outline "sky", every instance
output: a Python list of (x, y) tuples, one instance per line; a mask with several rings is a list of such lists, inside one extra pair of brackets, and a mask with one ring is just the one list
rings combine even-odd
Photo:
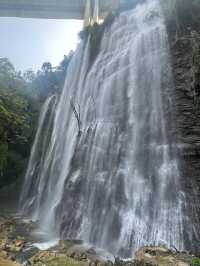
[(78, 34), (82, 28), (83, 22), (79, 20), (61, 20), (39, 19), (6, 18), (0, 17), (0, 57), (7, 57), (14, 65), (17, 71), (18, 70), (24, 71), (28, 69), (32, 69), (36, 71), (41, 68), (41, 65), (45, 62), (51, 62), (53, 66), (57, 66), (61, 61), (65, 55), (67, 55), (70, 51), (75, 49), (79, 41)]

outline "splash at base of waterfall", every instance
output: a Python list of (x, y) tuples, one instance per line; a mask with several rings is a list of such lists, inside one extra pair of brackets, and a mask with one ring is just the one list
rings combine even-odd
[[(165, 24), (160, 5), (158, 0), (148, 0), (133, 10), (121, 13), (103, 35), (99, 52), (94, 63), (90, 66), (90, 39), (86, 42), (80, 44), (69, 67), (63, 91), (58, 104), (54, 96), (48, 99), (44, 106), (40, 120), (37, 134), (33, 147), (20, 202), (22, 212), (35, 220), (39, 221), (41, 228), (48, 231), (51, 238), (56, 237), (64, 239), (81, 239), (86, 243), (91, 243), (123, 257), (129, 257), (143, 245), (164, 245), (168, 247), (175, 247), (179, 250), (185, 249), (185, 230), (184, 217), (186, 213), (185, 195), (181, 188), (181, 179), (173, 137), (171, 133), (171, 117), (172, 109), (170, 97), (173, 93), (173, 81), (171, 72), (169, 48)], [(80, 110), (81, 128), (82, 134), (78, 134), (77, 123), (70, 101), (72, 97)], [(192, 246), (193, 232), (187, 229), (187, 244)]]
[(57, 245), (58, 245), (59, 241), (59, 239), (52, 239), (51, 241), (43, 242), (34, 243), (33, 246), (34, 246), (40, 250), (47, 250)]

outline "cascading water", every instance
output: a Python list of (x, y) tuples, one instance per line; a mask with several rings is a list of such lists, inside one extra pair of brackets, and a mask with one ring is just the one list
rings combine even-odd
[[(23, 214), (32, 203), (30, 200), (34, 200), (35, 196), (38, 192), (38, 185), (42, 182), (41, 178), (44, 164), (46, 160), (46, 155), (49, 139), (50, 141), (51, 136), (48, 132), (52, 130), (53, 121), (53, 117), (56, 105), (57, 97), (54, 95), (48, 98), (42, 108), (37, 131), (33, 145), (26, 174), (24, 186), (23, 190), (21, 194), (20, 203), (20, 209)], [(30, 212), (34, 210), (29, 210)], [(42, 184), (45, 186), (45, 183)], [(29, 199), (27, 202), (26, 199)], [(40, 189), (41, 191), (41, 186)]]
[[(90, 39), (85, 43), (80, 44), (69, 67), (63, 91), (55, 110), (51, 106), (52, 112), (47, 111), (54, 98), (48, 99), (44, 106), (40, 123), (32, 153), (20, 202), (22, 207), (22, 212), (35, 220), (39, 220), (41, 227), (49, 232), (52, 238), (56, 236), (63, 238), (80, 239), (106, 249), (113, 253), (127, 257), (131, 255), (140, 247), (147, 244), (163, 244), (169, 247), (173, 246), (180, 250), (184, 249), (183, 222), (184, 195), (180, 187), (180, 179), (176, 154), (173, 147), (173, 140), (170, 136), (168, 126), (170, 121), (166, 117), (163, 99), (167, 101), (168, 91), (173, 82), (170, 67), (168, 42), (164, 20), (158, 0), (149, 0), (132, 10), (121, 13), (103, 35), (98, 55), (90, 67)], [(77, 122), (69, 99), (73, 99), (76, 110), (80, 104), (81, 131), (78, 135)], [(44, 126), (46, 116), (50, 117)], [(52, 114), (54, 118), (52, 123)]]

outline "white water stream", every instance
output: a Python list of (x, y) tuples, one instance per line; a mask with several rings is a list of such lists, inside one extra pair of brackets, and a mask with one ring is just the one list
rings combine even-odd
[[(173, 246), (180, 250), (184, 249), (183, 230), (183, 218), (184, 194), (181, 190), (177, 158), (173, 146), (173, 140), (170, 135), (166, 116), (164, 111), (163, 92), (167, 92), (169, 85), (173, 86), (169, 57), (168, 41), (164, 19), (158, 0), (148, 0), (133, 10), (123, 12), (105, 32), (102, 38), (100, 49), (95, 61), (89, 69), (90, 41), (80, 44), (69, 67), (63, 91), (55, 110), (55, 96), (48, 99), (43, 108), (21, 198), (21, 208), (22, 212), (35, 220), (39, 220), (41, 228), (48, 233), (51, 239), (59, 237), (83, 240), (87, 243), (92, 243), (113, 253), (127, 257), (131, 255), (140, 247), (147, 244)], [(70, 104), (71, 97), (73, 97), (75, 105), (80, 107), (82, 134), (78, 136), (77, 122)]]

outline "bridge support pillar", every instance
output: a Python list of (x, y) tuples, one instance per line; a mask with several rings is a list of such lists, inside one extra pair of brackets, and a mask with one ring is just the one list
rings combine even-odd
[(99, 0), (86, 0), (85, 12), (84, 19), (84, 27), (90, 26), (94, 24), (95, 23), (99, 23)]

